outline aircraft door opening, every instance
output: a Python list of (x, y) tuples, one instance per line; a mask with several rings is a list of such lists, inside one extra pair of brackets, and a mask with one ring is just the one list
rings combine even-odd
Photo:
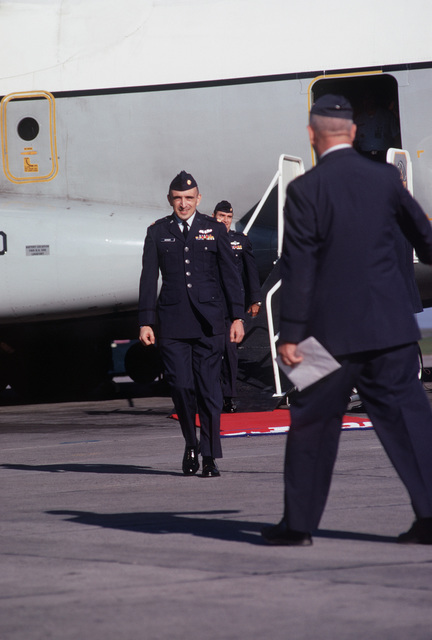
[(48, 92), (11, 93), (3, 98), (1, 105), (2, 154), (4, 173), (8, 180), (14, 183), (23, 183), (46, 182), (53, 179), (56, 175), (58, 170), (55, 123), (55, 106), (54, 97)]
[(392, 75), (379, 73), (352, 75), (331, 75), (316, 79), (310, 88), (310, 99), (311, 105), (321, 96), (330, 93), (345, 96), (352, 104), (354, 114), (353, 118), (357, 127), (357, 131), (354, 146), (362, 155), (379, 162), (386, 162), (386, 155), (389, 148), (402, 148), (398, 92), (398, 85), (396, 80)]

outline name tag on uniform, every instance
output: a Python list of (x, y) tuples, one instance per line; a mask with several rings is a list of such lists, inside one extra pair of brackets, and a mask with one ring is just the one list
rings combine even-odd
[(177, 239), (171, 237), (169, 238), (161, 238), (161, 242), (175, 242), (176, 240)]

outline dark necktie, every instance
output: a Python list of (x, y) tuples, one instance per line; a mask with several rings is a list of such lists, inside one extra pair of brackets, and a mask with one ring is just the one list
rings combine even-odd
[(186, 241), (188, 234), (189, 228), (187, 222), (185, 221), (183, 221), (183, 235)]

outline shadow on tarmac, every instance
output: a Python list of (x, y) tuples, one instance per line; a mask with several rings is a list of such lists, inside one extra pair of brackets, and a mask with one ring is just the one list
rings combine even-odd
[[(55, 473), (69, 472), (78, 473), (117, 474), (128, 475), (152, 475), (173, 476), (191, 479), (191, 476), (187, 476), (181, 471), (164, 471), (149, 467), (129, 465), (105, 464), (87, 464), (68, 463), (64, 464), (40, 465), (8, 464), (0, 465), (0, 468), (27, 471), (37, 471)], [(229, 473), (234, 475), (245, 474), (251, 475), (255, 474), (264, 475), (275, 474), (279, 476), (280, 474), (279, 470), (271, 471), (264, 471), (236, 470)], [(201, 474), (196, 474), (193, 478), (202, 479)], [(93, 443), (98, 441), (89, 441)]]
[(2, 464), (0, 468), (28, 471), (36, 471), (56, 473), (66, 472), (85, 473), (114, 474), (135, 475), (160, 475), (179, 476), (184, 477), (183, 472), (177, 472), (163, 471), (147, 467), (128, 465), (106, 464), (63, 464), (41, 465), (7, 464)]
[(335, 530), (320, 529), (314, 533), (314, 537), (331, 539), (354, 540), (367, 542), (396, 543), (397, 537), (386, 536), (355, 532)]
[[(121, 409), (115, 408), (117, 409), (99, 410), (90, 410), (85, 412), (86, 415), (93, 416), (109, 416), (114, 414), (117, 415), (147, 416), (167, 416), (167, 411), (165, 410), (146, 409), (138, 410)], [(133, 407), (133, 403), (129, 406)], [(172, 410), (174, 412), (174, 406)]]
[(45, 512), (52, 515), (68, 516), (68, 520), (82, 524), (107, 528), (125, 530), (151, 534), (172, 534), (179, 533), (221, 540), (244, 542), (256, 545), (265, 544), (259, 535), (263, 524), (260, 522), (254, 522), (220, 519), (220, 516), (239, 513), (237, 510), (223, 510), (203, 512), (186, 512), (170, 513), (162, 512), (102, 514), (90, 512), (53, 510)]
[[(259, 535), (263, 526), (263, 522), (252, 522), (241, 520), (224, 519), (220, 517), (240, 513), (236, 510), (223, 510), (203, 512), (187, 512), (169, 513), (163, 512), (102, 514), (93, 512), (53, 510), (45, 512), (51, 515), (68, 516), (68, 520), (80, 524), (152, 534), (174, 534), (179, 533), (221, 540), (244, 542), (255, 545), (263, 545), (268, 546)], [(322, 529), (314, 532), (314, 537), (330, 539), (349, 540), (365, 542), (396, 543), (396, 537), (385, 536), (356, 532)]]

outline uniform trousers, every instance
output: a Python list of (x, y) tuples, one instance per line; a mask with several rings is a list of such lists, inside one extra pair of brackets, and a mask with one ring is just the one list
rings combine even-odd
[(185, 441), (187, 446), (197, 446), (197, 441), (195, 420), (197, 411), (200, 419), (200, 446), (202, 455), (217, 458), (222, 458), (222, 452), (220, 438), (220, 418), (223, 402), (220, 380), (221, 364), (224, 345), (224, 334), (214, 336), (185, 339), (175, 339), (161, 338), (158, 342), (163, 363), (166, 380), (170, 386), (171, 394)]
[(335, 463), (343, 418), (352, 388), (356, 387), (376, 433), (409, 494), (415, 514), (418, 518), (432, 517), (432, 410), (419, 377), (418, 344), (414, 343), (385, 350), (361, 353), (337, 358), (341, 365), (340, 369), (303, 391), (294, 395), (291, 407), (291, 426), (287, 437), (284, 472), (284, 520), (291, 529), (310, 532), (317, 528), (328, 496), (333, 468)]

